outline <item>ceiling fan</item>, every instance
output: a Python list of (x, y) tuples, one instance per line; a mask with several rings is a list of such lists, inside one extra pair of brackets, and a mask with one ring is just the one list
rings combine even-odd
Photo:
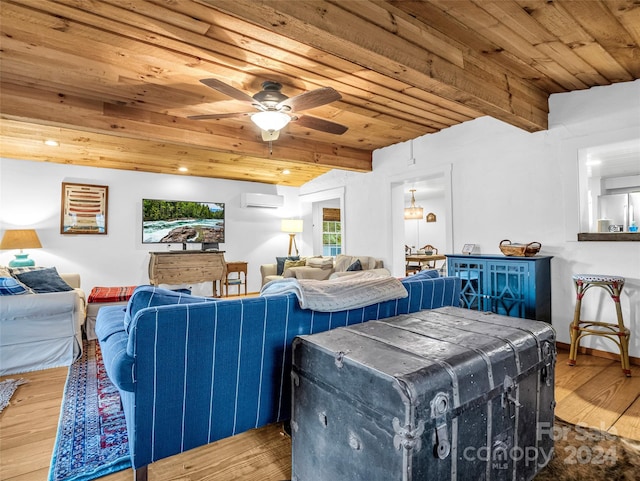
[(194, 120), (206, 120), (250, 116), (251, 120), (262, 130), (262, 140), (267, 141), (277, 140), (280, 132), (291, 120), (304, 127), (333, 134), (340, 135), (349, 130), (346, 126), (323, 119), (307, 115), (299, 115), (298, 112), (327, 104), (341, 99), (341, 95), (334, 89), (330, 87), (325, 87), (306, 92), (293, 97), (288, 97), (281, 92), (282, 86), (279, 82), (269, 80), (262, 83), (262, 90), (251, 96), (240, 90), (216, 79), (210, 78), (199, 80), (203, 84), (220, 92), (232, 98), (248, 103), (259, 111), (255, 113), (249, 112), (210, 114), (190, 116), (188, 118)]

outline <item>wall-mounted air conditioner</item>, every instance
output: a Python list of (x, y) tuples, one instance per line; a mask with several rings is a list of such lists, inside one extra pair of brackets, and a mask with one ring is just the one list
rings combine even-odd
[(241, 193), (241, 207), (278, 208), (284, 206), (284, 196), (278, 195), (255, 193)]

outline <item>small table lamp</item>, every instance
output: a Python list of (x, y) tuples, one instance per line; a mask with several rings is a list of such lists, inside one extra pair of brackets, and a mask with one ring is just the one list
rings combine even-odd
[(294, 246), (296, 251), (296, 255), (299, 255), (299, 253), (295, 239), (296, 233), (301, 233), (303, 230), (303, 221), (300, 219), (282, 219), (281, 231), (289, 233), (290, 238), (289, 245), (288, 256), (291, 256), (292, 250), (292, 246)]
[(34, 266), (35, 264), (34, 260), (28, 258), (28, 254), (23, 253), (23, 249), (42, 248), (42, 246), (35, 230), (31, 229), (25, 229), (21, 230), (6, 230), (0, 244), (0, 249), (4, 250), (15, 249), (20, 249), (20, 253), (15, 255), (16, 259), (9, 262), (9, 267), (23, 267)]

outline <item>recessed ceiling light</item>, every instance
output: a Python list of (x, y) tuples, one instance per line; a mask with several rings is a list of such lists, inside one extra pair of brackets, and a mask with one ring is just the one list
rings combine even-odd
[(188, 170), (188, 168), (184, 167), (180, 167), (177, 169), (181, 172), (187, 172)]
[(282, 169), (282, 174), (285, 175), (289, 175), (291, 173), (290, 170), (286, 169), (284, 169), (283, 171)]
[(49, 139), (44, 141), (45, 145), (49, 146), (53, 146), (55, 147), (59, 146), (59, 142), (55, 140)]

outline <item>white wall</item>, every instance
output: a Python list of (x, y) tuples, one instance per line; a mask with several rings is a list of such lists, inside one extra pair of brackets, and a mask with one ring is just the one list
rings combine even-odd
[[(177, 175), (164, 175), (6, 159), (0, 159), (0, 230), (16, 228), (35, 228), (44, 248), (30, 251), (30, 256), (39, 265), (56, 267), (59, 272), (77, 272), (81, 274), (82, 286), (87, 292), (95, 286), (135, 285), (149, 283), (148, 272), (149, 252), (170, 249), (165, 245), (141, 243), (141, 199), (146, 198), (211, 202), (224, 202), (226, 210), (226, 243), (219, 246), (228, 261), (243, 260), (248, 262), (248, 290), (253, 293), (260, 289), (259, 264), (274, 262), (276, 256), (287, 255), (288, 234), (280, 232), (280, 218), (299, 216), (298, 188), (280, 187), (257, 183), (228, 181)], [(108, 235), (60, 235), (61, 185), (62, 181), (105, 185), (109, 186)], [(285, 206), (279, 209), (240, 208), (240, 195), (243, 191), (285, 195)], [(0, 251), (0, 264), (5, 265), (13, 258), (13, 251)], [(194, 286), (194, 293), (211, 294), (211, 284)], [(299, 248), (304, 249), (303, 239), (298, 238)], [(182, 249), (181, 245), (172, 245), (171, 249)]]
[[(623, 275), (627, 280), (621, 302), (626, 325), (632, 329), (631, 355), (640, 357), (640, 242), (577, 242), (578, 222), (578, 150), (587, 147), (640, 138), (640, 80), (582, 91), (552, 95), (550, 99), (549, 130), (531, 134), (489, 117), (480, 118), (415, 140), (413, 148), (417, 164), (409, 166), (404, 160), (409, 156), (407, 143), (394, 145), (374, 152), (374, 172), (366, 174), (331, 172), (303, 186), (301, 194), (342, 186), (345, 190), (346, 225), (344, 230), (350, 252), (363, 252), (383, 258), (396, 275), (402, 275), (403, 269), (394, 246), (403, 246), (404, 231), (391, 228), (402, 214), (402, 203), (392, 203), (392, 184), (402, 178), (409, 180), (431, 172), (451, 168), (453, 251), (459, 252), (465, 243), (475, 243), (484, 254), (500, 254), (498, 246), (502, 238), (517, 242), (542, 242), (541, 254), (552, 256), (552, 314), (559, 341), (569, 342), (569, 324), (573, 316), (574, 294), (571, 276), (577, 272)], [(614, 314), (612, 302), (598, 292), (590, 291), (583, 303), (584, 317), (612, 321)], [(592, 337), (582, 344), (603, 350), (618, 352), (614, 344), (601, 338)]]

